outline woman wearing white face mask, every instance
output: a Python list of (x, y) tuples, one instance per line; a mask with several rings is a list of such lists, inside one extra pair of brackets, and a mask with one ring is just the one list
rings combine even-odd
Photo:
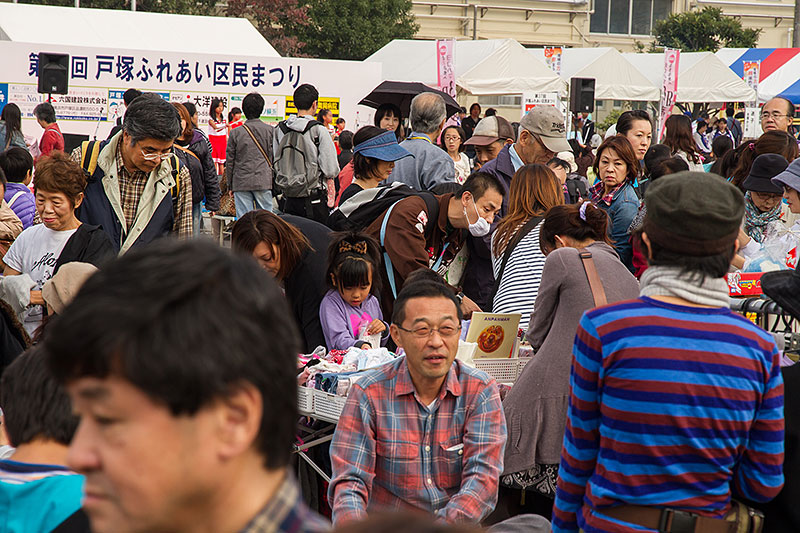
[(492, 256), (495, 280), (495, 293), (493, 299), (492, 311), (496, 313), (522, 313), (520, 324), (527, 324), (534, 307), (545, 259), (539, 245), (539, 225), (544, 215), (551, 207), (565, 203), (561, 186), (552, 170), (541, 164), (523, 165), (515, 174), (511, 182), (508, 211), (492, 236)]

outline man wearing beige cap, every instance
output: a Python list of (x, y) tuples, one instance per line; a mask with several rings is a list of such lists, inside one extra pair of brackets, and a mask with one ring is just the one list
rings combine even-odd
[(472, 136), (465, 142), (465, 146), (473, 146), (476, 153), (476, 160), (481, 167), (490, 161), (496, 158), (500, 152), (506, 145), (511, 145), (514, 141), (514, 137), (513, 126), (504, 118), (496, 115), (487, 117), (480, 121), (475, 128)]
[[(537, 105), (521, 119), (516, 142), (504, 146), (495, 158), (482, 166), (481, 170), (497, 177), (504, 186), (504, 196), (501, 210), (496, 219), (495, 225), (507, 212), (510, 183), (515, 172), (525, 164), (541, 163), (545, 165), (559, 152), (572, 150), (566, 139), (565, 121), (563, 116), (554, 106)], [(467, 264), (462, 285), (465, 289), (464, 294), (474, 301), (481, 309), (489, 309), (494, 282), (490, 248), (491, 234), (481, 239), (469, 237), (467, 242), (470, 258)], [(478, 125), (482, 125), (489, 119), (485, 118)], [(477, 127), (473, 139), (478, 133)]]

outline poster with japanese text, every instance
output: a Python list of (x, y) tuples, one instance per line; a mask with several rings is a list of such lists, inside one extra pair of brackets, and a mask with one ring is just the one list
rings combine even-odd
[(664, 53), (664, 70), (659, 113), (659, 120), (658, 139), (661, 139), (664, 133), (665, 124), (667, 119), (670, 115), (677, 99), (678, 78), (679, 68), (680, 50), (667, 48)]
[(456, 80), (454, 64), (455, 41), (451, 39), (436, 41), (437, 56), (438, 88), (456, 99)]
[(561, 75), (562, 53), (563, 52), (562, 47), (544, 47), (545, 64), (559, 76)]

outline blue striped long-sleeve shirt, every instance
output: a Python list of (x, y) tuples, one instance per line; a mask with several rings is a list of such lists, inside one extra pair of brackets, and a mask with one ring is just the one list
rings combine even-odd
[(643, 297), (586, 312), (581, 321), (574, 344), (570, 402), (553, 517), (553, 531), (620, 532), (653, 531), (605, 517), (602, 509), (626, 504), (677, 508), (719, 518), (728, 511), (732, 494), (757, 501), (769, 501), (783, 486), (783, 387), (777, 350), (771, 336), (744, 318), (723, 308), (702, 308), (679, 306)]

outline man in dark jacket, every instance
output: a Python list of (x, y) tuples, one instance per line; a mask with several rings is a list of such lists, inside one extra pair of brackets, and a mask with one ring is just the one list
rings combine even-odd
[(242, 102), (242, 109), (247, 119), (242, 127), (232, 130), (228, 140), (226, 158), (226, 169), (228, 189), (234, 195), (237, 218), (250, 211), (256, 209), (273, 210), (272, 186), (273, 182), (273, 140), (274, 128), (260, 120), (264, 105), (264, 98), (258, 93), (254, 92), (247, 95)]
[[(564, 117), (554, 106), (537, 105), (521, 119), (517, 140), (514, 144), (506, 145), (495, 158), (484, 165), (480, 170), (498, 178), (503, 187), (503, 199), (498, 221), (506, 214), (508, 207), (508, 199), (511, 181), (515, 172), (525, 164), (537, 163), (546, 165), (558, 152), (572, 150), (566, 139)], [(467, 244), (469, 255), (463, 283), (465, 294), (483, 310), (491, 310), (491, 298), (495, 281), (493, 273), (491, 253), (491, 233), (482, 238), (468, 237)]]
[[(489, 228), (499, 210), (502, 199), (502, 185), (494, 176), (478, 172), (468, 178), (459, 194), (446, 194), (438, 197), (438, 213), (431, 213), (424, 199), (419, 196), (410, 196), (397, 202), (367, 227), (366, 232), (381, 243), (392, 265), (384, 264), (381, 270), (382, 282), (382, 305), (385, 318), (392, 315), (393, 301), (409, 274), (421, 268), (429, 268), (440, 273), (444, 273), (463, 246), (467, 235), (484, 233), (478, 228)], [(467, 297), (462, 295), (462, 311), (466, 316), (480, 309)], [(387, 272), (389, 267), (393, 274), (391, 281)], [(432, 231), (428, 228), (428, 224), (436, 224)]]

